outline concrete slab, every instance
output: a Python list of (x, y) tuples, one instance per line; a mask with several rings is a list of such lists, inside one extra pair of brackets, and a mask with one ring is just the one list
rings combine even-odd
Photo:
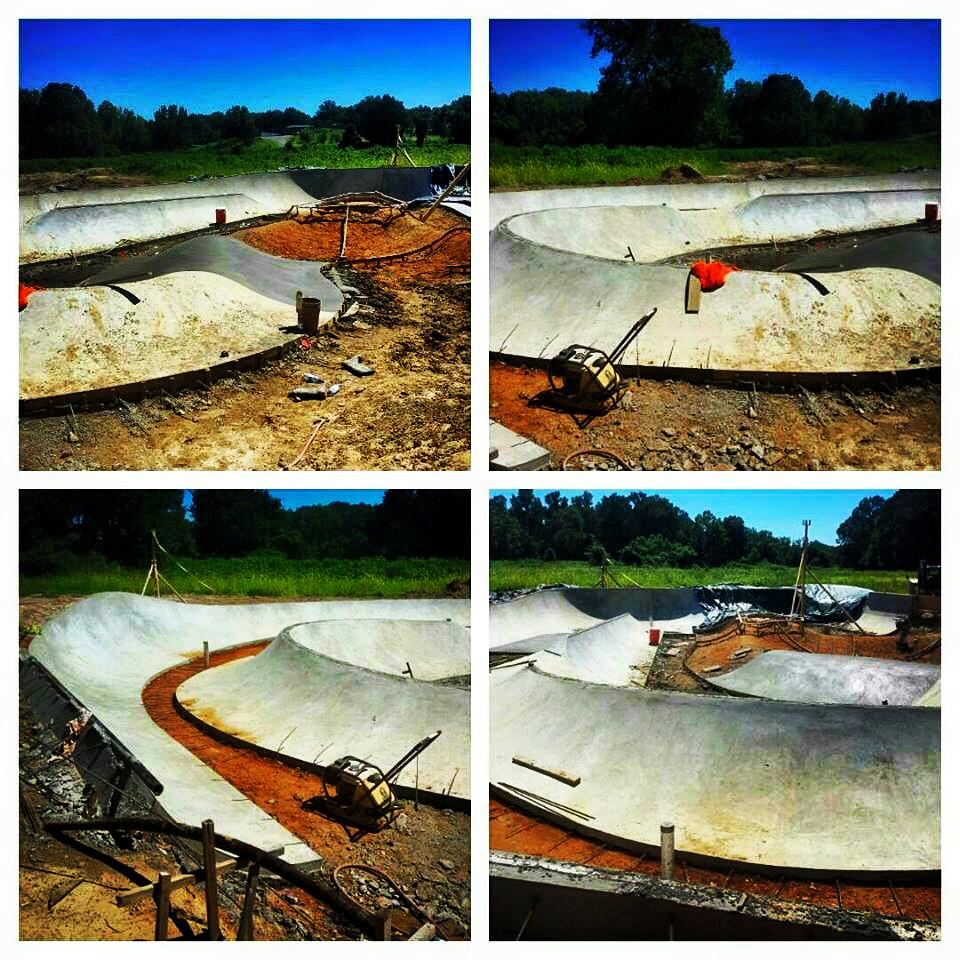
[[(212, 816), (222, 832), (265, 848), (285, 847), (285, 858), (294, 864), (316, 860), (313, 852), (153, 723), (139, 699), (142, 689), (152, 677), (200, 654), (205, 640), (213, 651), (275, 637), (287, 626), (311, 619), (438, 619), (467, 624), (470, 602), (453, 600), (387, 600), (225, 605), (184, 604), (120, 593), (106, 593), (81, 600), (50, 621), (31, 645), (31, 654), (111, 731), (163, 785), (162, 806), (172, 817), (193, 824)], [(298, 704), (291, 702), (287, 708), (294, 711)]]
[[(259, 655), (204, 671), (182, 684), (176, 695), (179, 702), (199, 719), (241, 740), (306, 762), (323, 765), (348, 754), (365, 758), (386, 770), (418, 741), (442, 729), (442, 734), (419, 758), (419, 767), (411, 765), (399, 775), (397, 784), (429, 794), (470, 798), (469, 690), (398, 676), (398, 660), (386, 652), (397, 633), (386, 620), (370, 620), (355, 624), (353, 632), (359, 659), (377, 662), (385, 659), (393, 670), (385, 674), (333, 659), (317, 651), (317, 641), (346, 625), (341, 621), (302, 625), (283, 632)], [(407, 646), (420, 645), (429, 659), (429, 644), (438, 632), (424, 629), (418, 643), (421, 622), (410, 620), (400, 632)], [(310, 633), (314, 643), (307, 647), (294, 638)]]
[(496, 196), (491, 241), (491, 352), (510, 358), (540, 363), (571, 341), (612, 349), (636, 318), (656, 307), (658, 311), (622, 360), (628, 376), (663, 370), (761, 374), (848, 374), (940, 366), (940, 290), (925, 274), (885, 265), (811, 275), (820, 287), (795, 274), (746, 271), (729, 275), (723, 288), (703, 296), (699, 314), (685, 314), (686, 268), (655, 263), (686, 252), (734, 244), (809, 237), (820, 232), (853, 231), (916, 221), (922, 216), (925, 202), (939, 200), (938, 179), (927, 176), (919, 178), (860, 178), (847, 182), (765, 181), (760, 183), (621, 188)]
[(874, 706), (899, 706), (922, 705), (920, 701), (940, 679), (940, 666), (864, 657), (817, 654), (789, 651), (765, 651), (730, 672), (708, 678), (710, 683), (719, 688), (750, 697), (807, 703), (860, 704)]
[[(285, 304), (255, 292), (233, 280), (211, 273), (189, 271), (123, 284), (138, 302), (133, 302), (118, 289), (95, 287), (44, 290), (33, 294), (20, 316), (20, 396), (23, 401), (53, 400), (80, 392), (107, 389), (207, 369), (224, 361), (280, 349), (298, 337), (290, 329), (297, 320), (292, 300)], [(321, 320), (328, 323), (335, 313), (326, 312)]]
[[(618, 688), (551, 677), (533, 666), (499, 668), (491, 672), (490, 776), (493, 790), (516, 804), (580, 832), (639, 850), (657, 850), (662, 821), (675, 823), (677, 855), (696, 863), (750, 864), (754, 869), (827, 876), (877, 874), (884, 876), (940, 870), (939, 711), (923, 708), (799, 704)], [(576, 788), (513, 762), (514, 756), (526, 757), (545, 770), (563, 770), (581, 780)]]
[(549, 464), (549, 451), (530, 440), (518, 434), (493, 420), (489, 420), (489, 441), (491, 449), (495, 449), (498, 453), (490, 462), (490, 468), (496, 470), (544, 470)]

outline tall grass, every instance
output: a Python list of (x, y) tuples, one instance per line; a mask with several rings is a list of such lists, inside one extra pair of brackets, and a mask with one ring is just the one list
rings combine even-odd
[(665, 168), (689, 164), (706, 176), (719, 176), (734, 172), (734, 163), (765, 160), (778, 161), (807, 158), (823, 164), (849, 167), (868, 173), (894, 172), (906, 167), (938, 168), (940, 164), (940, 138), (934, 134), (895, 141), (849, 143), (822, 147), (744, 148), (605, 147), (596, 145), (576, 147), (508, 147), (492, 143), (490, 150), (490, 184), (492, 188), (508, 188), (567, 185), (612, 184), (660, 179)]
[[(161, 563), (161, 571), (179, 591), (201, 595), (209, 592), (198, 584), (196, 577), (208, 584), (215, 595), (281, 597), (398, 597), (414, 595), (443, 595), (450, 581), (469, 579), (469, 562), (458, 560), (423, 558), (389, 560), (375, 557), (347, 560), (320, 560), (296, 561), (278, 557), (249, 557), (240, 559), (187, 559), (184, 564), (195, 577), (189, 577), (173, 566)], [(141, 592), (147, 568), (132, 569), (106, 563), (89, 565), (78, 562), (73, 569), (30, 576), (20, 575), (20, 595), (84, 595), (108, 591)]]
[[(51, 172), (71, 172), (84, 169), (105, 168), (119, 175), (148, 178), (157, 182), (171, 182), (184, 180), (190, 177), (209, 177), (261, 172), (287, 167), (308, 166), (335, 168), (377, 167), (390, 165), (394, 149), (387, 147), (372, 147), (361, 149), (341, 149), (334, 143), (313, 142), (288, 151), (271, 142), (258, 139), (248, 146), (227, 142), (172, 151), (160, 151), (92, 158), (91, 157), (21, 160), (20, 174)], [(406, 149), (417, 166), (427, 166), (445, 163), (466, 163), (470, 157), (470, 146), (461, 144), (449, 144), (436, 139), (426, 142), (421, 149), (409, 144)]]
[[(733, 564), (717, 567), (635, 567), (617, 564), (612, 569), (618, 580), (626, 587), (686, 587), (725, 583), (767, 587), (794, 586), (797, 568), (768, 564)], [(560, 561), (519, 560), (515, 561), (492, 561), (490, 565), (490, 591), (534, 588), (542, 584), (563, 583), (583, 587), (596, 587), (599, 576), (597, 568), (583, 561)], [(907, 593), (907, 577), (913, 575), (905, 571), (865, 571), (833, 567), (816, 569), (816, 575), (822, 582), (858, 586), (881, 592)]]

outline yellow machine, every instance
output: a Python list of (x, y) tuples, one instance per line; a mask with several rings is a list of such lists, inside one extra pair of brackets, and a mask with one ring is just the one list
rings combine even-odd
[(439, 730), (434, 735), (426, 737), (411, 748), (404, 756), (385, 772), (372, 762), (351, 755), (340, 758), (323, 770), (323, 793), (304, 801), (304, 808), (327, 814), (360, 827), (365, 830), (380, 830), (391, 823), (399, 807), (391, 783), (401, 771), (442, 734)]
[(565, 348), (552, 358), (548, 367), (548, 378), (552, 392), (552, 399), (568, 407), (597, 411), (602, 409), (624, 389), (615, 367), (630, 345), (658, 310), (655, 306), (652, 311), (639, 319), (609, 354), (599, 348), (578, 344), (573, 344)]

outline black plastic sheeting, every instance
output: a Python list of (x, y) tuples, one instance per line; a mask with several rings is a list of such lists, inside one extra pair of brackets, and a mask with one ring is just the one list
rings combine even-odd
[(270, 255), (236, 239), (217, 235), (205, 235), (188, 240), (158, 254), (117, 261), (83, 282), (81, 286), (111, 286), (184, 271), (199, 271), (213, 273), (232, 280), (257, 293), (290, 306), (292, 317), (296, 294), (299, 290), (307, 297), (319, 297), (322, 311), (339, 312), (345, 300), (342, 291), (326, 274), (327, 265), (322, 262), (293, 260)]
[(828, 273), (870, 268), (887, 268), (907, 271), (921, 276), (940, 286), (941, 280), (941, 248), (939, 231), (921, 231), (915, 230), (893, 234), (852, 246), (830, 248), (808, 254), (779, 267), (778, 272), (808, 273)]

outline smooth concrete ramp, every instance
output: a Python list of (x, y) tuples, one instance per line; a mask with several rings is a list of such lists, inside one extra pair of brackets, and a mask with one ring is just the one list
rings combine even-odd
[(321, 199), (347, 193), (378, 192), (405, 202), (430, 196), (452, 177), (447, 166), (427, 168), (380, 168), (292, 170), (144, 186), (54, 192), (20, 197), (20, 262), (50, 259), (111, 249), (123, 241), (138, 242), (206, 228), (215, 222), (217, 209), (225, 209), (228, 223), (263, 215), (281, 213), (296, 205), (308, 206)]
[[(41, 406), (70, 399), (78, 402), (102, 392), (146, 389), (150, 383), (188, 376), (281, 350), (298, 338), (293, 300), (283, 303), (215, 273), (187, 271), (124, 284), (121, 289), (101, 286), (45, 290), (32, 294), (20, 317), (20, 394), (22, 404)], [(323, 313), (321, 322), (328, 322), (337, 311)]]
[[(690, 376), (859, 374), (940, 367), (940, 288), (923, 273), (895, 265), (868, 265), (840, 272), (804, 273), (745, 271), (729, 275), (723, 288), (703, 295), (698, 313), (686, 313), (687, 267), (656, 262), (718, 246), (808, 238), (821, 233), (852, 232), (916, 222), (928, 201), (939, 201), (939, 184), (922, 179), (884, 177), (843, 184), (776, 181), (756, 184), (717, 184), (674, 187), (609, 188), (609, 192), (559, 190), (538, 210), (525, 194), (503, 202), (491, 219), (491, 353), (509, 359), (541, 363), (573, 341), (611, 349), (635, 321), (655, 307), (657, 312), (621, 360), (627, 375), (663, 375), (664, 369)], [(522, 211), (499, 220), (499, 214), (511, 206)]]
[[(675, 823), (677, 857), (694, 862), (741, 864), (772, 872), (830, 876), (877, 874), (885, 878), (940, 869), (940, 711), (922, 708), (799, 704), (618, 688), (547, 676), (533, 666), (517, 666), (491, 671), (490, 778), (494, 791), (518, 805), (572, 829), (650, 853), (658, 849), (661, 822)], [(573, 787), (555, 777), (558, 772), (579, 784)]]
[(288, 632), (293, 642), (320, 655), (380, 673), (429, 681), (468, 676), (471, 671), (469, 631), (465, 626), (452, 620), (410, 620), (406, 619), (366, 620), (336, 620), (305, 623), (290, 627)]
[(628, 613), (562, 638), (535, 654), (534, 661), (540, 670), (547, 674), (615, 686), (644, 686), (650, 668), (654, 660), (657, 648), (649, 643), (649, 627)]
[(182, 272), (205, 272), (229, 279), (260, 295), (279, 302), (292, 309), (298, 290), (304, 295), (320, 299), (322, 312), (335, 315), (343, 305), (343, 292), (324, 272), (325, 265), (317, 261), (299, 261), (270, 255), (231, 237), (209, 235), (190, 239), (156, 255), (131, 258), (116, 262), (87, 279), (80, 285), (85, 287), (124, 284)]
[[(441, 729), (442, 735), (420, 755), (417, 766), (411, 764), (399, 775), (398, 784), (428, 794), (470, 798), (469, 690), (378, 672), (333, 659), (295, 640), (314, 627), (337, 631), (342, 621), (329, 621), (324, 624), (307, 624), (281, 633), (261, 654), (202, 672), (183, 683), (176, 693), (179, 703), (200, 720), (244, 742), (312, 764), (326, 765), (347, 754), (367, 759), (385, 771), (417, 742)], [(387, 621), (366, 621), (366, 640), (357, 632), (360, 659), (380, 660), (391, 641)], [(405, 639), (415, 642), (420, 623), (411, 620)], [(433, 632), (425, 629), (421, 643), (427, 648)]]
[[(174, 818), (194, 825), (211, 816), (222, 832), (267, 849), (284, 847), (284, 858), (295, 864), (317, 859), (310, 849), (153, 723), (141, 702), (141, 691), (151, 678), (200, 655), (205, 640), (214, 651), (276, 637), (287, 626), (313, 619), (435, 619), (467, 624), (470, 602), (454, 600), (386, 600), (222, 605), (184, 604), (121, 593), (106, 593), (80, 600), (45, 625), (43, 633), (32, 641), (30, 653), (93, 714), (163, 785), (161, 807)], [(299, 705), (291, 701), (286, 708), (293, 714)]]
[(762, 652), (744, 664), (727, 673), (707, 678), (712, 685), (732, 693), (764, 699), (819, 704), (857, 704), (873, 706), (898, 706), (927, 705), (919, 702), (940, 679), (940, 666), (866, 657), (819, 654), (777, 650)]

